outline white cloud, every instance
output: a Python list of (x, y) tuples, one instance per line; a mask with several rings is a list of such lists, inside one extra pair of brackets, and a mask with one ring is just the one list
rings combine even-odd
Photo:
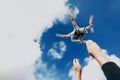
[(48, 53), (48, 55), (52, 55), (54, 59), (61, 59), (63, 54), (62, 53), (58, 53), (55, 49), (50, 49)]
[(82, 74), (82, 78), (83, 80), (87, 80), (92, 79), (92, 80), (96, 79), (99, 80), (106, 80), (106, 79), (102, 71), (100, 66), (97, 62), (96, 60), (92, 59), (90, 59), (85, 67), (83, 67)]
[[(48, 69), (47, 67), (47, 63), (43, 62), (42, 60), (38, 60), (38, 62), (35, 67), (36, 68), (36, 72), (35, 71), (36, 76), (36, 80), (61, 80), (60, 76), (61, 78), (61, 75), (58, 76), (58, 73), (55, 65), (53, 64), (51, 67), (50, 65)], [(39, 72), (37, 72), (38, 71), (39, 69)]]
[(63, 52), (67, 51), (66, 50), (66, 45), (64, 41), (60, 41), (59, 44), (60, 50)]
[(79, 11), (76, 6), (75, 9), (73, 12), (74, 17), (76, 18), (78, 13), (79, 13)]
[[(84, 59), (86, 63), (87, 64), (83, 67), (82, 72), (82, 80), (107, 80), (106, 77), (105, 77), (100, 65), (97, 63), (97, 61), (90, 56), (91, 57), (88, 57)], [(111, 60), (111, 61), (115, 62), (120, 68), (120, 58), (114, 55), (110, 55), (110, 57), (108, 54), (108, 56)], [(75, 74), (72, 74), (71, 77), (73, 76), (74, 79)], [(103, 49), (104, 52), (107, 53), (107, 51)], [(71, 74), (71, 70), (72, 70), (71, 68), (69, 74)]]
[[(33, 75), (31, 75), (34, 69), (32, 68), (34, 63), (37, 57), (40, 57), (42, 52), (41, 51), (39, 48), (40, 47), (38, 43), (34, 43), (34, 41), (33, 40), (39, 36), (38, 41), (40, 37), (41, 38), (43, 32), (47, 29), (51, 27), (55, 21), (57, 19), (61, 21), (65, 21), (63, 20), (67, 12), (66, 12), (68, 8), (65, 4), (67, 1), (68, 0), (1, 0), (0, 3), (0, 26), (0, 77), (1, 75), (3, 76), (2, 79), (5, 75), (6, 78), (8, 77), (12, 77), (10, 78), (13, 79), (20, 80), (17, 78), (21, 77), (22, 79), (23, 80), (33, 80)], [(23, 76), (31, 70), (29, 78), (31, 79), (26, 79), (27, 76)], [(29, 65), (29, 68), (30, 66), (29, 70), (26, 70)], [(10, 74), (14, 74), (12, 76), (8, 75)], [(21, 71), (25, 70), (24, 71), (26, 72), (19, 72)], [(17, 75), (18, 73), (19, 77), (15, 76)], [(14, 72), (10, 71), (12, 70), (16, 72)], [(8, 72), (4, 74), (3, 74), (4, 72)], [(4, 80), (8, 80), (9, 79), (4, 79)], [(30, 67), (31, 65), (32, 67)], [(16, 75), (14, 75), (15, 73)]]
[(18, 68), (11, 69), (3, 72), (4, 73), (0, 73), (0, 80), (35, 80), (35, 77), (32, 75), (34, 75), (34, 71), (32, 70), (34, 70), (34, 66), (30, 65), (26, 65), (26, 68), (25, 66)]
[(69, 71), (69, 72), (68, 76), (72, 78), (72, 80), (75, 80), (75, 72), (73, 68), (73, 66)]
[[(64, 53), (66, 50), (66, 44), (62, 41), (58, 42), (56, 42), (54, 43), (52, 48), (50, 50), (49, 48), (48, 55), (53, 56), (54, 59), (61, 59), (62, 58)], [(58, 52), (58, 50), (59, 50), (59, 51)]]

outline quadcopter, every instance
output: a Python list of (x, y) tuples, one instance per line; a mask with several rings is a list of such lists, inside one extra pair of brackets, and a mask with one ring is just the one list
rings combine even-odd
[(89, 25), (84, 27), (79, 27), (76, 22), (74, 18), (72, 13), (70, 11), (69, 14), (74, 30), (73, 31), (67, 34), (56, 34), (56, 36), (64, 38), (68, 38), (71, 37), (71, 41), (74, 42), (83, 44), (84, 42), (85, 44), (85, 40), (83, 40), (83, 37), (88, 33), (88, 29), (90, 29), (92, 33), (93, 31), (94, 33), (94, 27), (92, 23), (93, 21), (93, 15), (91, 15), (89, 21)]

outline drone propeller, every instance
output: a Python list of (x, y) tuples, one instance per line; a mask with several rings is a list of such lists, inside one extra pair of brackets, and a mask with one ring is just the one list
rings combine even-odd
[(89, 24), (90, 26), (91, 32), (94, 32), (94, 27), (92, 23), (93, 21), (93, 17), (95, 16), (91, 15), (89, 20)]
[(65, 35), (61, 34), (56, 34), (57, 37), (60, 37), (65, 38)]
[(92, 24), (93, 20), (93, 15), (91, 15), (89, 20), (89, 24)]

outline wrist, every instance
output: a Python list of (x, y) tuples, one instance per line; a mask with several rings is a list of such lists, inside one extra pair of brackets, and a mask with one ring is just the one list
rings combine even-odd
[(98, 53), (98, 54), (94, 56), (95, 58), (101, 66), (106, 63), (109, 62), (110, 62), (110, 60), (105, 52), (102, 51)]
[(80, 74), (82, 72), (82, 68), (78, 69), (80, 70), (75, 70), (76, 74)]

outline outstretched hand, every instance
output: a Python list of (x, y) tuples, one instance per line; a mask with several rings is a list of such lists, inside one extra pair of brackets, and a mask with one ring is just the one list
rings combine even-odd
[(73, 61), (75, 74), (75, 80), (81, 80), (81, 75), (82, 69), (78, 59), (75, 58)]
[(74, 70), (77, 72), (80, 72), (81, 70), (82, 69), (80, 63), (79, 65), (79, 60), (75, 58), (73, 61), (74, 66)]
[(110, 60), (106, 54), (106, 53), (102, 51), (102, 50), (97, 43), (93, 42), (92, 40), (88, 40), (87, 42), (86, 40), (86, 44), (88, 52), (92, 57), (94, 57), (101, 66), (106, 63), (109, 62), (110, 62)]
[(87, 48), (88, 52), (91, 56), (95, 57), (97, 54), (102, 53), (102, 50), (97, 43), (96, 43), (91, 40), (87, 40), (86, 43)]

